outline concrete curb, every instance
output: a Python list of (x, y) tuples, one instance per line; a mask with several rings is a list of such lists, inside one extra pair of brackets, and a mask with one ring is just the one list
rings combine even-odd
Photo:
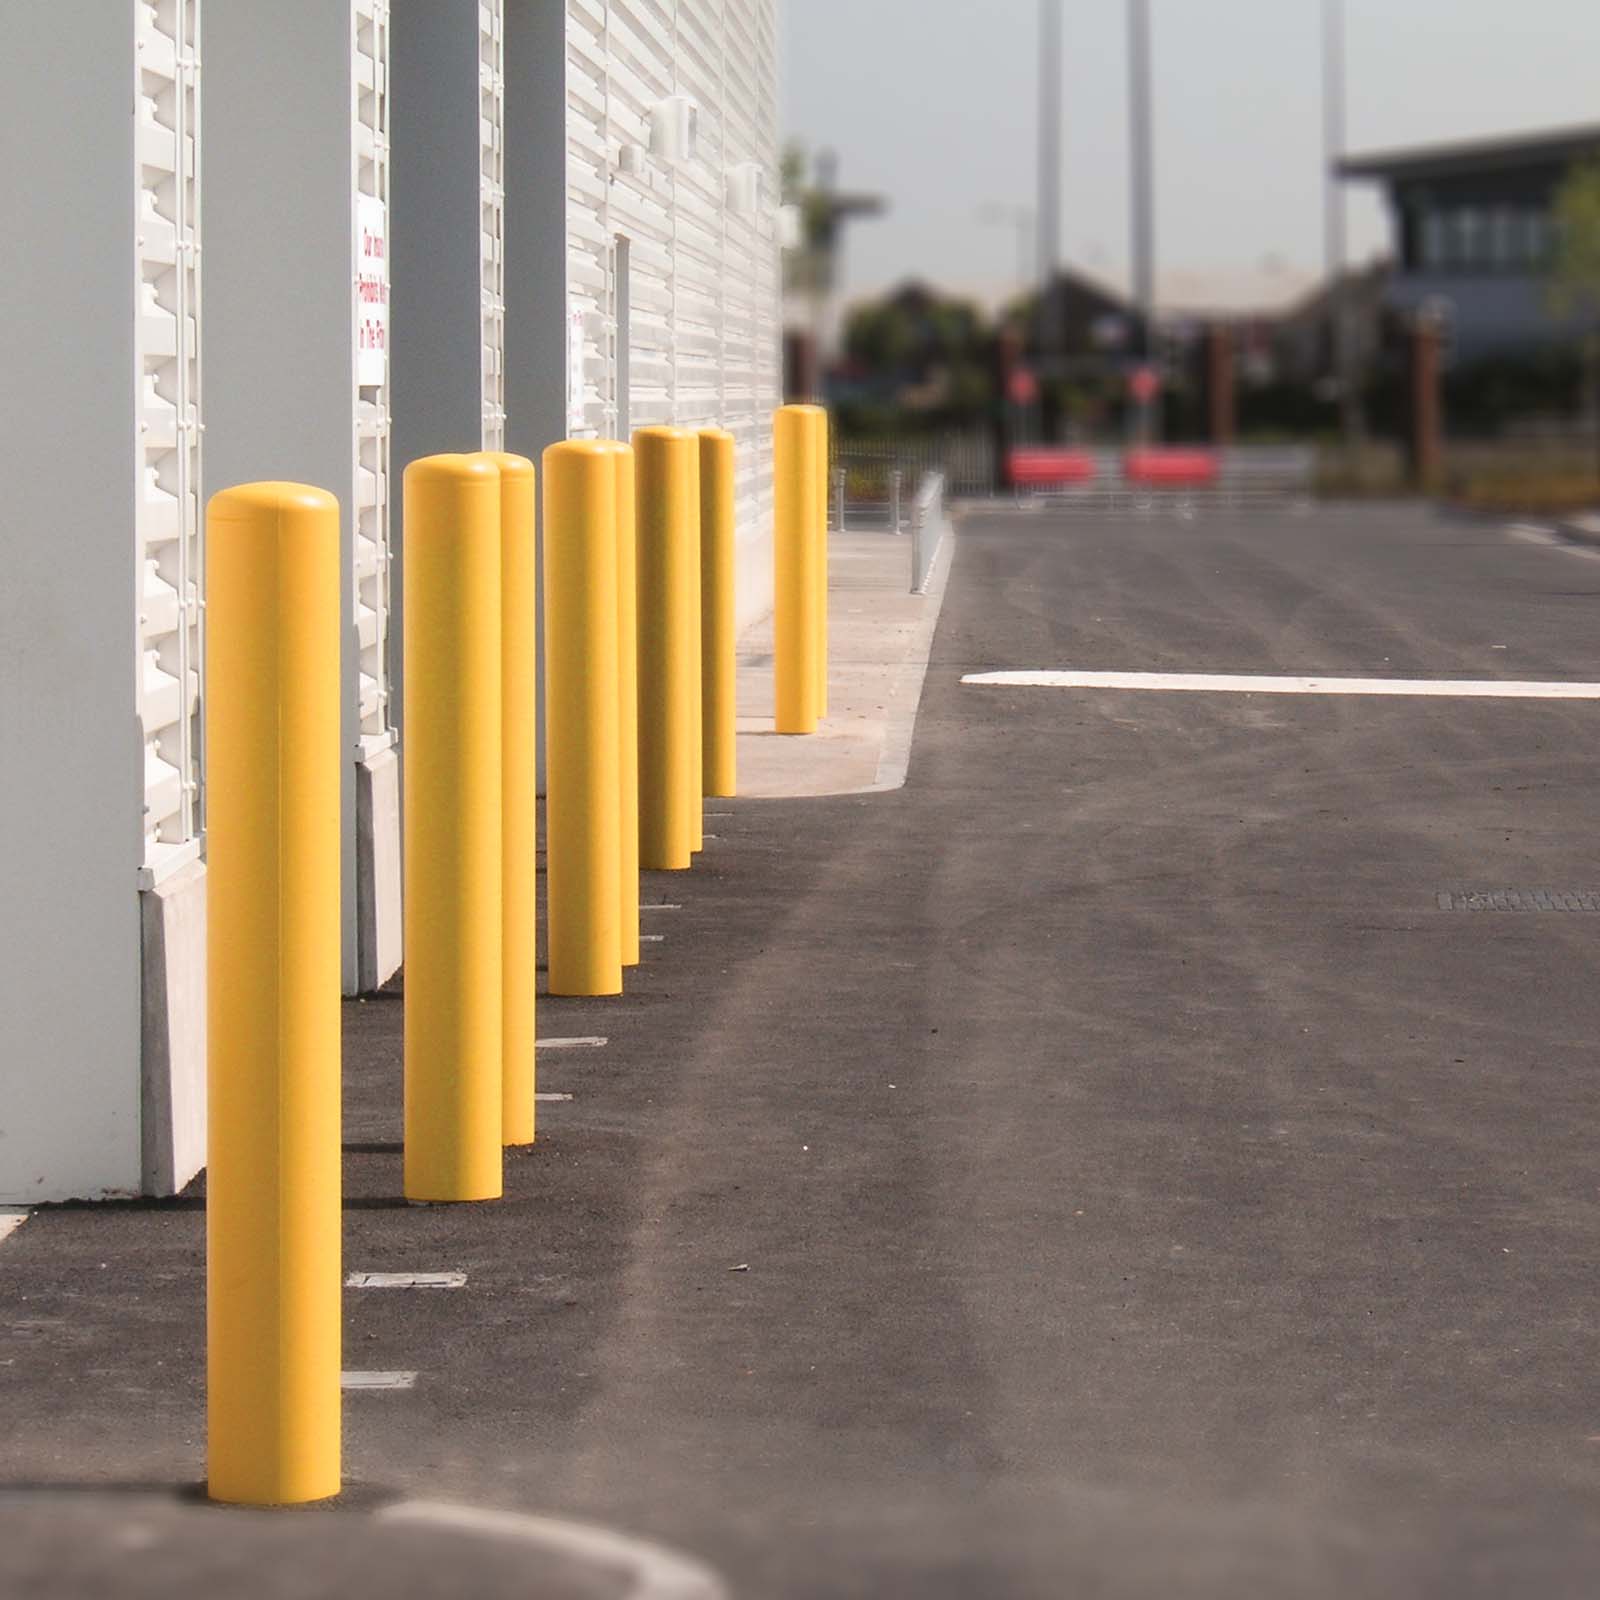
[(1600, 547), (1600, 515), (1592, 514), (1580, 517), (1555, 519), (1555, 529), (1561, 537), (1572, 542)]
[(928, 602), (912, 646), (896, 673), (890, 693), (894, 711), (889, 720), (873, 783), (864, 793), (890, 792), (905, 786), (916, 723), (933, 642), (954, 557), (957, 534), (957, 519), (951, 514), (922, 595)]

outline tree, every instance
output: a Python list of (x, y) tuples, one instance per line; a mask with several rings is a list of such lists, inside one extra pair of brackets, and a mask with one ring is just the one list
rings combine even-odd
[(1552, 309), (1559, 315), (1580, 317), (1587, 325), (1582, 341), (1583, 409), (1595, 430), (1597, 457), (1600, 461), (1600, 156), (1575, 164), (1556, 191), (1553, 208), (1555, 239), (1548, 294)]

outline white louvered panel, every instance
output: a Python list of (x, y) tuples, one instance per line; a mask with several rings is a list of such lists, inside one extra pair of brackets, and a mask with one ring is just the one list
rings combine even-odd
[[(390, 556), (389, 437), (390, 396), (386, 364), (384, 383), (354, 386), (355, 496), (352, 545), (353, 610), (358, 652), (358, 715), (363, 744), (370, 750), (381, 748), (392, 740), (388, 663)], [(387, 209), (389, 200), (388, 115), (389, 0), (353, 0), (352, 116), (355, 188), (358, 194), (374, 197)], [(352, 279), (358, 236), (352, 231)]]
[(503, 449), (505, 414), (504, 373), (505, 288), (504, 235), (504, 39), (503, 0), (479, 0), (480, 133), (482, 361), (482, 441), (484, 449)]
[[(615, 419), (615, 283), (605, 284), (618, 234), (629, 244), (628, 414), (631, 425), (722, 423), (737, 442), (737, 506), (741, 531), (765, 529), (771, 517), (770, 413), (780, 401), (780, 304), (775, 218), (777, 179), (775, 0), (568, 0), (568, 258), (570, 305), (585, 317), (585, 421), (597, 431)], [(642, 177), (619, 175), (618, 159), (624, 145), (650, 149), (652, 112), (668, 95), (687, 95), (698, 105), (699, 149), (695, 161), (670, 165), (649, 156)], [(727, 174), (752, 161), (765, 172), (767, 201), (759, 217), (734, 217), (727, 210)]]
[(203, 656), (202, 551), (200, 532), (198, 286), (198, 177), (199, 81), (197, 0), (135, 0), (134, 179), (137, 197), (135, 342), (140, 377), (134, 405), (139, 451), (135, 500), (140, 551), (138, 703), (144, 746), (144, 881), (151, 882), (196, 852), (200, 830), (200, 693)]
[(607, 15), (605, 8), (575, 0), (568, 7), (567, 46), (567, 311), (580, 320), (584, 387), (581, 425), (574, 420), (570, 431), (599, 436), (608, 433), (613, 400), (609, 390), (609, 236), (607, 228), (609, 178), (606, 52)]

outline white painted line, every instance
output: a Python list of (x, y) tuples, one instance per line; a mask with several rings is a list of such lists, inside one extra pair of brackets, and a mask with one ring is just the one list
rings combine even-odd
[(721, 835), (710, 832), (703, 832), (702, 835), (703, 840), (717, 840), (721, 838)]
[(0, 1241), (2, 1241), (21, 1226), (30, 1214), (26, 1208), (18, 1207), (0, 1207)]
[(573, 1560), (587, 1561), (626, 1580), (625, 1600), (729, 1600), (729, 1591), (721, 1579), (702, 1563), (667, 1548), (607, 1528), (566, 1520), (424, 1501), (409, 1501), (380, 1508), (375, 1519), (394, 1524), (442, 1528), (516, 1541), (554, 1551)]
[(571, 1102), (574, 1096), (570, 1093), (556, 1092), (536, 1092), (534, 1098), (536, 1102)]
[(1036, 670), (967, 674), (961, 680), (965, 685), (1237, 693), (1591, 700), (1600, 699), (1600, 682), (1357, 678), (1100, 672)]
[(642, 933), (638, 936), (641, 942), (664, 942), (666, 937), (664, 934), (652, 934)]
[(414, 1388), (418, 1374), (415, 1370), (408, 1371), (348, 1370), (340, 1374), (341, 1389), (350, 1390), (408, 1390)]
[(683, 909), (680, 903), (641, 903), (640, 911), (675, 911)]
[(439, 1271), (405, 1272), (357, 1271), (349, 1274), (344, 1282), (346, 1287), (359, 1289), (380, 1288), (458, 1289), (465, 1285), (467, 1278), (465, 1271)]
[(606, 1036), (575, 1036), (571, 1037), (536, 1038), (536, 1049), (597, 1048), (603, 1047), (609, 1042)]
[(702, 814), (707, 818), (730, 818), (735, 814), (727, 811), (719, 811), (713, 812), (709, 811)]
[(1570, 556), (1592, 561), (1600, 560), (1600, 549), (1562, 536), (1552, 529), (1532, 524), (1509, 524), (1506, 530), (1510, 537), (1524, 543), (1557, 549)]

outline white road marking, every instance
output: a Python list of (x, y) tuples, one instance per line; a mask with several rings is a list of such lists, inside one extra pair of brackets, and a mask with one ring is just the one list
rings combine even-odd
[(427, 1526), (517, 1541), (554, 1550), (570, 1558), (590, 1562), (628, 1581), (627, 1600), (728, 1600), (729, 1590), (720, 1578), (701, 1563), (662, 1546), (603, 1527), (561, 1519), (424, 1501), (408, 1501), (382, 1508), (375, 1514), (378, 1520), (404, 1525)]
[(2, 1241), (22, 1225), (30, 1213), (27, 1209), (19, 1207), (0, 1207), (0, 1241)]
[(1593, 682), (1312, 677), (1035, 670), (967, 674), (960, 681), (970, 685), (1258, 694), (1287, 694), (1600, 700), (1600, 683)]
[(463, 1271), (388, 1272), (373, 1271), (359, 1271), (348, 1274), (344, 1285), (349, 1288), (402, 1288), (455, 1289), (463, 1287), (467, 1280), (467, 1274)]
[(573, 1100), (573, 1094), (562, 1092), (536, 1092), (534, 1098), (536, 1102), (569, 1102)]
[(1600, 549), (1562, 537), (1552, 529), (1534, 524), (1516, 523), (1507, 526), (1506, 531), (1511, 537), (1525, 543), (1555, 548), (1578, 558), (1594, 561), (1600, 560)]
[(664, 934), (654, 934), (642, 933), (638, 936), (641, 942), (664, 942), (666, 937)]
[(606, 1036), (575, 1036), (571, 1037), (536, 1038), (536, 1049), (597, 1048), (605, 1046), (609, 1041)]
[(414, 1388), (418, 1375), (417, 1371), (394, 1370), (390, 1371), (370, 1370), (345, 1370), (340, 1375), (341, 1388), (347, 1390), (408, 1390)]
[(640, 911), (676, 911), (682, 909), (682, 905), (678, 903), (641, 903)]

